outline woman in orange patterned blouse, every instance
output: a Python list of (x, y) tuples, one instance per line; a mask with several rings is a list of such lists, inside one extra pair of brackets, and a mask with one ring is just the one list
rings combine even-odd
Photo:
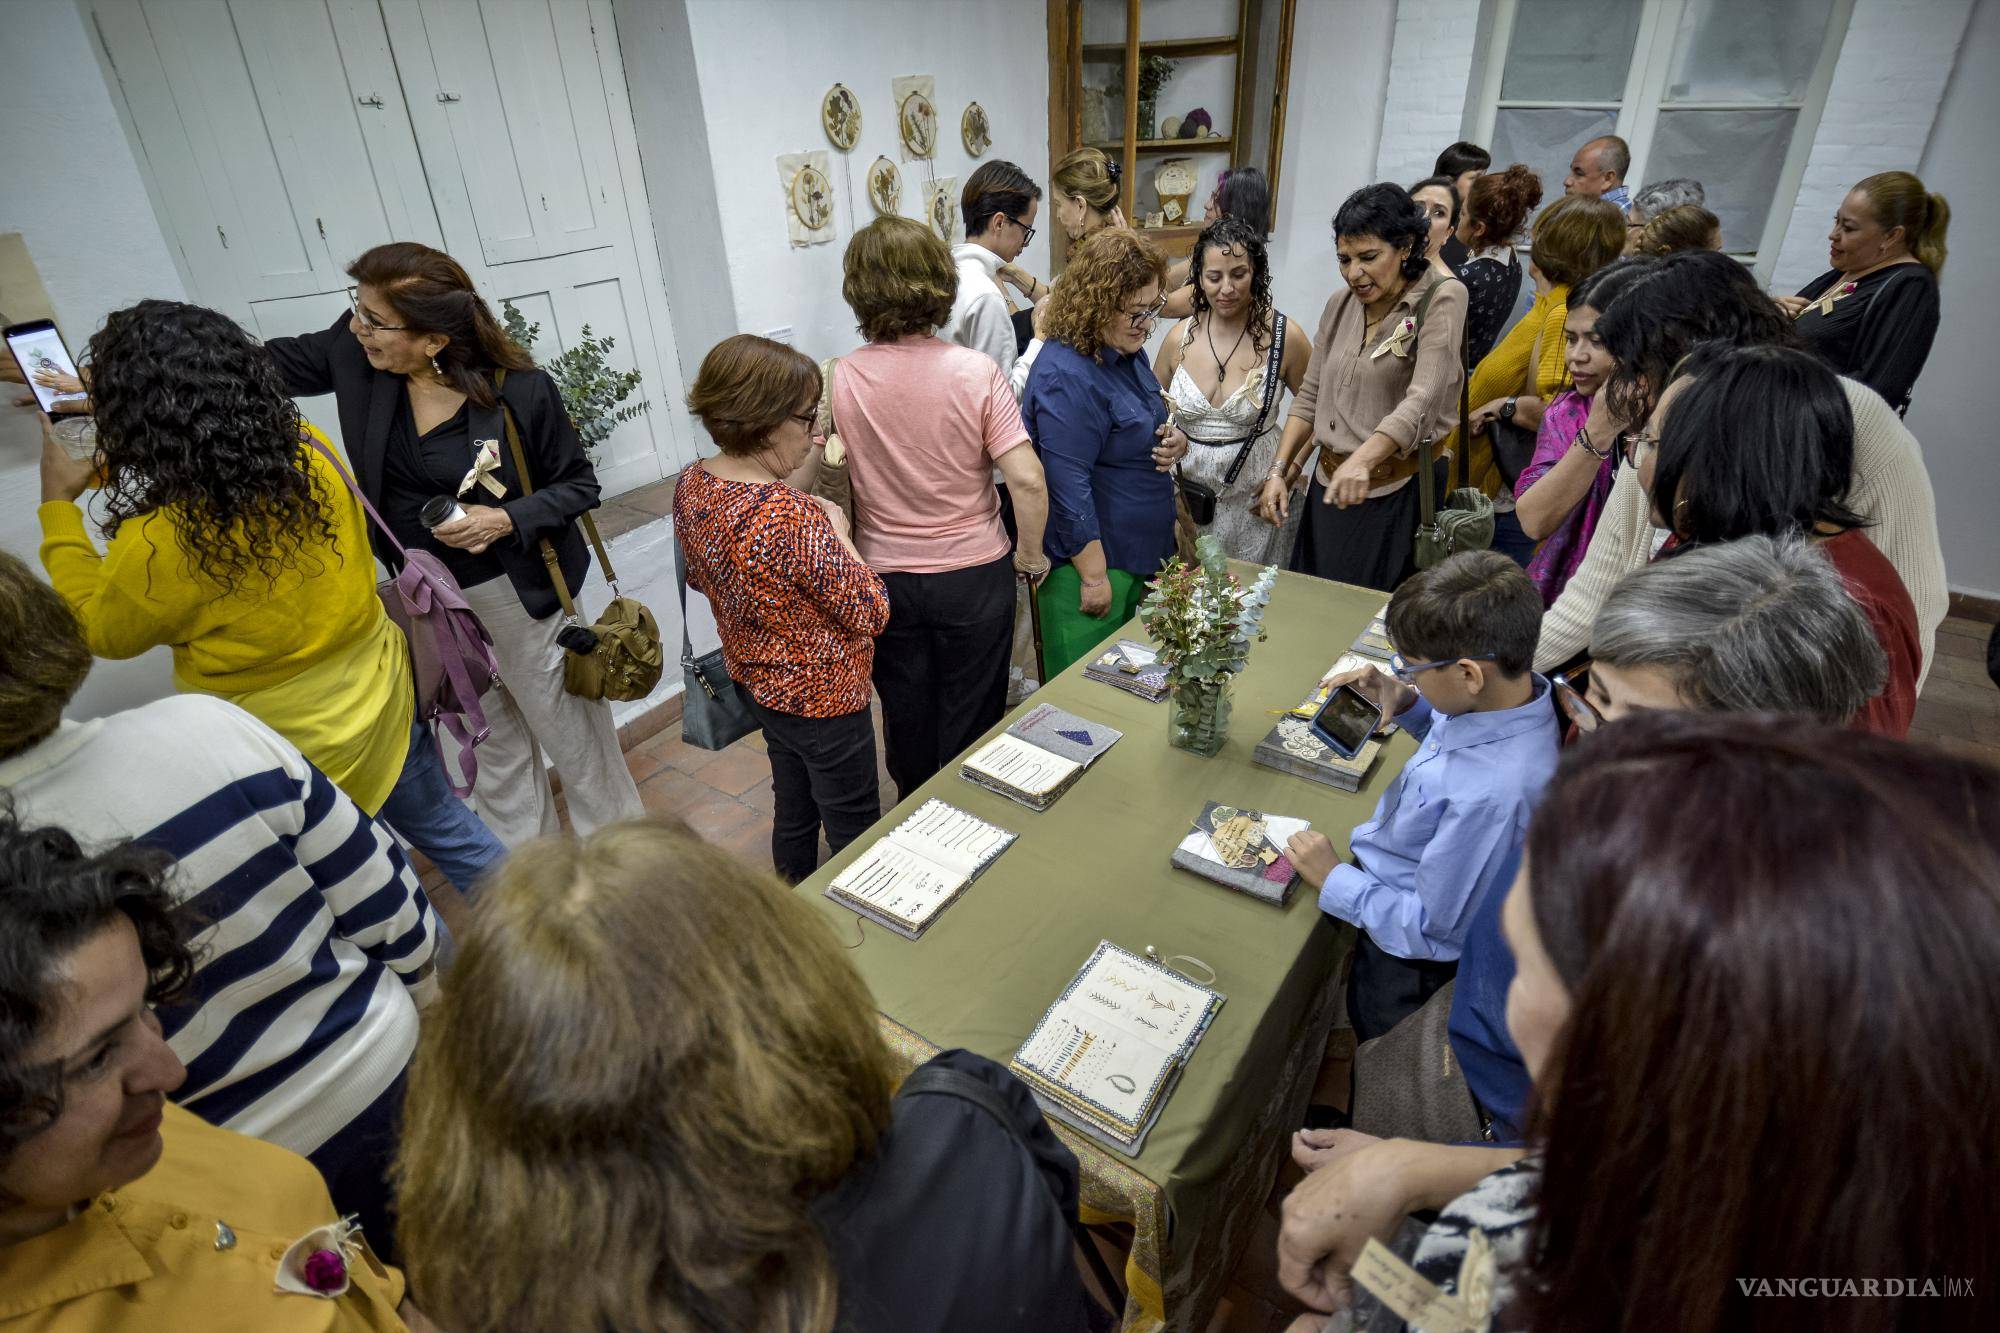
[(779, 874), (796, 883), (816, 869), (820, 828), (836, 852), (880, 818), (875, 737), (870, 711), (873, 640), (889, 619), (885, 587), (855, 551), (843, 511), (788, 484), (815, 458), (812, 425), (822, 382), (814, 362), (784, 344), (751, 335), (735, 335), (718, 344), (704, 359), (687, 400), (722, 452), (683, 470), (675, 491), (674, 527), (685, 553), (688, 585), (709, 598), (730, 675), (745, 692), (763, 728), (773, 772), (773, 862)]

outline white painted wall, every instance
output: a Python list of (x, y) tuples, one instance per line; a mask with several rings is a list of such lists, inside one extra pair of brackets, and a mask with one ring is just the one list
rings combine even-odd
[[(970, 0), (686, 0), (739, 330), (758, 334), (790, 326), (793, 344), (816, 359), (849, 351), (861, 341), (840, 292), (842, 252), (853, 231), (876, 216), (866, 196), (865, 171), (879, 154), (898, 162), (904, 176), (902, 214), (921, 218), (925, 164), (900, 160), (891, 80), (902, 75), (933, 74), (939, 122), (936, 174), (963, 182), (980, 160), (1014, 160), (1046, 189), (1048, 60), (1044, 5), (1018, 0), (1001, 5)], [(776, 155), (827, 148), (836, 198), (835, 240), (797, 250), (789, 246)], [(820, 99), (836, 80), (855, 90), (863, 107), (863, 134), (846, 155), (832, 148), (820, 125)], [(968, 159), (958, 138), (960, 114), (975, 99), (987, 110), (993, 142), (984, 159)], [(1050, 270), (1047, 236), (1054, 225), (1045, 198), (1039, 235), (1023, 262), (1038, 274)], [(707, 349), (684, 348), (691, 367)]]
[[(147, 296), (185, 300), (185, 290), (115, 110), (82, 19), (74, 6), (52, 0), (3, 0), (0, 13), (0, 120), (9, 130), (0, 137), (0, 231), (21, 232), (73, 353), (78, 354), (105, 314)], [(0, 405), (0, 547), (38, 567), (39, 430), (32, 415)], [(164, 649), (128, 662), (98, 664), (72, 710), (87, 717), (167, 694), (170, 662)]]
[(1395, 8), (1394, 40), (1386, 99), (1395, 110), (1381, 131), (1374, 178), (1406, 184), (1430, 176), (1440, 150), (1461, 138), (1468, 102), (1477, 84), (1474, 60), (1480, 25), (1480, 0), (1402, 0)]
[[(1333, 246), (1332, 217), (1350, 192), (1377, 179), (1375, 168), (1387, 97), (1390, 56), (1399, 7), (1395, 0), (1344, 0), (1340, 3), (1301, 3), (1296, 10), (1276, 226), (1271, 245), (1274, 303), (1310, 334), (1340, 281)], [(1457, 137), (1455, 124), (1451, 135), (1436, 145), (1441, 148)]]
[(1773, 272), (1772, 291), (1791, 292), (1827, 269), (1825, 237), (1840, 202), (1855, 181), (1880, 171), (1911, 168), (1924, 154), (1973, 0), (1857, 0), (1835, 69), (1833, 82)]
[(1918, 172), (1932, 189), (1945, 195), (1954, 212), (1942, 292), (1942, 323), (1933, 351), (1915, 390), (1907, 424), (1922, 443), (1935, 490), (1948, 579), (1953, 588), (2000, 598), (2000, 521), (1994, 517), (2000, 499), (2000, 469), (1996, 469), (1991, 391), (1995, 364), (1994, 329), (2000, 306), (2000, 258), (1986, 239), (1986, 222), (2000, 212), (2000, 178), (1993, 169), (1993, 139), (2000, 122), (2000, 5), (1989, 1), (1975, 6)]

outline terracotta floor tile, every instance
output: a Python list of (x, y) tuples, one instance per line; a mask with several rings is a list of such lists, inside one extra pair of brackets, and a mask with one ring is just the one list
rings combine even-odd
[(672, 769), (662, 769), (639, 784), (639, 793), (647, 811), (683, 818), (683, 811), (696, 803), (719, 794), (688, 775)]
[(675, 484), (678, 477), (671, 477), (636, 490), (622, 493), (617, 498), (618, 503), (661, 517), (671, 517)]
[(741, 745), (734, 745), (719, 753), (693, 775), (701, 782), (732, 797), (739, 797), (772, 775), (768, 755)]
[(738, 797), (744, 803), (768, 815), (774, 811), (774, 795), (772, 782), (768, 774), (764, 780)]
[(716, 761), (723, 752), (706, 750), (689, 744), (680, 738), (677, 730), (672, 739), (663, 745), (660, 754), (665, 764), (681, 772), (692, 775), (700, 773), (704, 768)]
[(764, 822), (765, 818), (761, 813), (721, 793), (709, 792), (676, 813), (697, 834), (707, 841), (719, 843), (748, 825)]

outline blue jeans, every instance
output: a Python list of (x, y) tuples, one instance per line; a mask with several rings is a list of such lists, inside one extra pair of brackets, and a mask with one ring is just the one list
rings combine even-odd
[(420, 722), (413, 724), (409, 753), (394, 788), (378, 813), (378, 818), (438, 866), (452, 886), (470, 901), (478, 882), (506, 855), (504, 846), (468, 806), (455, 796), (431, 735)]
[(1507, 511), (1495, 513), (1495, 532), (1491, 549), (1507, 556), (1525, 569), (1531, 559), (1538, 544), (1536, 540), (1528, 536), (1522, 528), (1515, 512)]

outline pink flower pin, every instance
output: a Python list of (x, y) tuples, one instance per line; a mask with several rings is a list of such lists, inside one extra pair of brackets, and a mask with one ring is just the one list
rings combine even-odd
[(337, 1293), (345, 1287), (347, 1280), (347, 1270), (344, 1258), (336, 1251), (328, 1249), (318, 1249), (308, 1256), (303, 1264), (303, 1277), (306, 1284), (315, 1292), (324, 1294)]

